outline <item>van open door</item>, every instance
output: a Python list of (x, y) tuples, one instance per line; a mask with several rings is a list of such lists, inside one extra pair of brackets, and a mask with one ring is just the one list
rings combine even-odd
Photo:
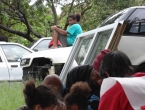
[(61, 72), (60, 77), (64, 84), (66, 80), (67, 74), (72, 67), (73, 64), (76, 63), (78, 64), (76, 65), (82, 65), (87, 64), (92, 65), (93, 62), (97, 54), (103, 49), (107, 49), (116, 50), (119, 42), (124, 31), (126, 24), (123, 20), (122, 22), (111, 24), (103, 27), (97, 28), (93, 30), (83, 33), (77, 36), (77, 38), (74, 44), (71, 52), (68, 59), (63, 68)]

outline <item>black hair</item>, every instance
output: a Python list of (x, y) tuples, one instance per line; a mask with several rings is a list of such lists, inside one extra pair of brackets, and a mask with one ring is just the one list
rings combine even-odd
[(135, 72), (145, 72), (145, 62), (143, 62), (137, 66), (135, 70)]
[(54, 94), (51, 89), (43, 85), (39, 85), (38, 87), (35, 87), (34, 81), (30, 81), (28, 82), (27, 82), (23, 91), (25, 99), (25, 102), (29, 109), (33, 110), (35, 106), (35, 105), (39, 104), (42, 108), (48, 107), (52, 105), (57, 105), (57, 99), (55, 95)]
[(84, 82), (78, 82), (74, 84), (73, 84), (71, 88), (70, 89), (70, 93), (69, 93), (65, 96), (64, 101), (67, 107), (71, 107), (73, 105), (77, 105), (78, 106), (78, 110), (87, 110), (88, 100), (87, 99), (91, 91), (90, 87), (89, 87), (88, 83)]
[(8, 42), (8, 38), (5, 36), (0, 36), (0, 41), (3, 41)]
[(133, 74), (134, 72), (134, 70), (130, 60), (123, 52), (119, 51), (113, 51), (115, 52), (111, 52), (106, 55), (103, 59), (101, 63), (100, 69), (99, 73), (101, 78), (107, 78), (108, 76), (107, 77), (106, 72), (108, 73), (110, 77), (125, 77), (125, 75)]
[(81, 15), (79, 14), (71, 14), (73, 15), (69, 15), (68, 18), (72, 18), (72, 19), (77, 21), (78, 23), (80, 21)]

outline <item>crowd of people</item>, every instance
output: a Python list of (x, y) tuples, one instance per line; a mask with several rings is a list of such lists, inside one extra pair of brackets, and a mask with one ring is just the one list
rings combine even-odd
[(61, 81), (58, 76), (54, 74), (46, 76), (41, 85), (36, 88), (34, 82), (30, 81), (26, 84), (23, 91), (26, 105), (19, 110), (145, 110), (145, 80), (144, 63), (143, 63), (134, 69), (132, 65), (130, 60), (127, 55), (120, 51), (102, 50), (96, 57), (92, 65), (84, 65), (78, 66), (69, 71), (67, 75), (66, 85), (63, 85)]

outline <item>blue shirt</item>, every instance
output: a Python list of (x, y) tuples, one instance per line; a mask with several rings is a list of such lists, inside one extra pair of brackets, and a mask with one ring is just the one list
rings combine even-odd
[(68, 34), (67, 37), (67, 42), (69, 46), (73, 46), (72, 45), (74, 42), (77, 36), (77, 35), (82, 33), (82, 29), (80, 25), (76, 23), (76, 24), (71, 25), (67, 30)]

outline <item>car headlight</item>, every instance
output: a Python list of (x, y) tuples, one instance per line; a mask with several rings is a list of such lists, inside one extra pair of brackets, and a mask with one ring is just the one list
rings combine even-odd
[(22, 59), (20, 63), (21, 67), (22, 66), (29, 64), (30, 59)]

